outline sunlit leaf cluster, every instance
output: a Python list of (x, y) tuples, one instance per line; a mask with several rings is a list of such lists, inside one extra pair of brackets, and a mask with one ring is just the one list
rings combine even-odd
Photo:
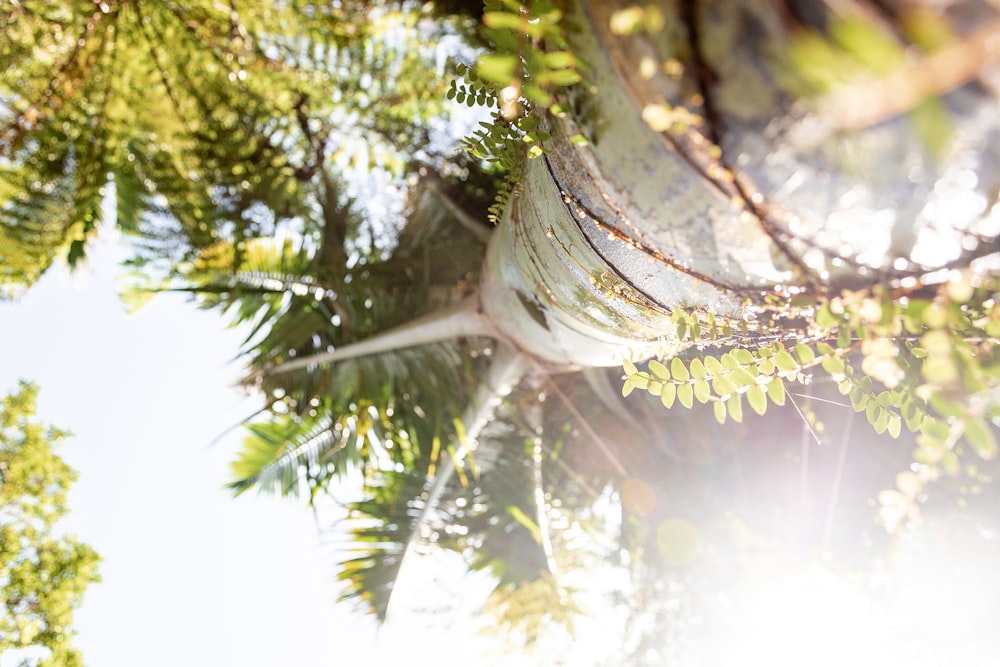
[(913, 461), (919, 465), (921, 485), (941, 474), (958, 475), (961, 471), (962, 443), (983, 460), (997, 456), (997, 441), (992, 420), (1000, 415), (1000, 405), (993, 389), (1000, 380), (998, 353), (1000, 314), (993, 279), (966, 272), (953, 272), (942, 282), (925, 288), (912, 280), (907, 289), (876, 286), (870, 290), (847, 291), (803, 309), (804, 333), (764, 327), (742, 342), (727, 335), (732, 349), (717, 355), (710, 346), (721, 340), (717, 332), (702, 335), (696, 314), (682, 314), (674, 319), (685, 324), (677, 332), (689, 351), (665, 360), (649, 360), (645, 371), (626, 361), (623, 395), (637, 388), (658, 396), (665, 407), (711, 403), (717, 420), (743, 420), (743, 401), (756, 413), (764, 416), (769, 403), (784, 405), (787, 383), (808, 384), (819, 371), (829, 376), (854, 411), (863, 414), (876, 433), (899, 437), (904, 426), (917, 435)]
[(492, 44), (491, 52), (480, 57), (475, 68), (480, 78), (497, 86), (501, 114), (509, 120), (518, 116), (521, 97), (542, 108), (549, 108), (554, 102), (553, 93), (560, 88), (578, 83), (582, 78), (579, 64), (568, 44), (564, 14), (552, 0), (534, 0), (525, 3), (514, 0), (488, 0), (483, 18), (485, 36)]
[[(18, 3), (1, 10), (11, 38), (1, 54), (10, 74), (0, 86), (0, 250), (14, 292), (62, 256), (75, 262), (110, 209), (123, 230), (144, 235), (131, 305), (159, 291), (184, 292), (246, 332), (240, 352), (249, 370), (244, 384), (263, 398), (232, 469), (234, 492), (256, 489), (307, 498), (317, 508), (328, 495), (346, 512), (347, 554), (338, 574), (348, 599), (384, 620), (414, 554), (448, 551), (496, 582), (485, 607), (525, 646), (543, 642), (555, 626), (571, 627), (590, 612), (575, 584), (611, 570), (632, 618), (652, 617), (651, 634), (681, 616), (664, 613), (706, 563), (723, 571), (748, 553), (774, 553), (761, 535), (778, 532), (746, 508), (757, 502), (786, 519), (795, 496), (801, 523), (816, 524), (804, 480), (799, 494), (771, 495), (781, 471), (792, 465), (803, 480), (829, 462), (828, 447), (814, 454), (787, 444), (789, 434), (839, 433), (845, 454), (853, 415), (863, 415), (875, 432), (916, 444), (912, 458), (867, 451), (852, 501), (837, 503), (842, 484), (836, 472), (825, 535), (808, 543), (830, 546), (834, 512), (858, 512), (865, 527), (873, 522), (866, 498), (878, 497), (881, 521), (892, 530), (915, 518), (933, 483), (985, 479), (964, 454), (995, 458), (1000, 317), (995, 281), (983, 273), (897, 274), (891, 279), (865, 272), (856, 291), (841, 291), (786, 248), (801, 241), (768, 216), (738, 169), (726, 163), (710, 91), (733, 78), (731, 70), (713, 79), (721, 47), (697, 30), (737, 25), (765, 5), (728, 3), (732, 21), (690, 3), (625, 6), (608, 12), (610, 36), (679, 42), (674, 58), (636, 60), (640, 81), (665, 76), (680, 98), (636, 107), (671, 155), (729, 197), (734, 214), (760, 225), (799, 270), (789, 274), (809, 286), (718, 287), (746, 297), (740, 317), (664, 306), (663, 356), (639, 366), (626, 361), (623, 395), (644, 389), (623, 404), (601, 369), (557, 375), (538, 363), (506, 394), (484, 380), (515, 337), (485, 328), (443, 343), (334, 356), (426, 316), (469, 302), (480, 317), (486, 309), (477, 294), (491, 223), (505, 219), (533, 158), (557, 155), (553, 141), (599, 146), (607, 97), (584, 85), (586, 68), (574, 52), (570, 5), (548, 0), (488, 0), (480, 20), (487, 51), (449, 83), (446, 64), (457, 56), (441, 43), (469, 24), (442, 20), (430, 3), (267, 3), (237, 7), (195, 0), (181, 3)], [(890, 74), (908, 54), (867, 25), (832, 24), (828, 35), (801, 31), (802, 74), (816, 91), (841, 83), (838, 71)], [(453, 142), (440, 140), (449, 101), (490, 111), (452, 156)], [(628, 291), (612, 260), (605, 267), (581, 270), (599, 309)], [(623, 214), (593, 223), (610, 242), (645, 251), (644, 232)], [(530, 289), (549, 290), (544, 277), (532, 275), (518, 301), (548, 333), (548, 315)], [(480, 390), (489, 394), (489, 425), (469, 438), (464, 421)], [(555, 240), (552, 257), (573, 265), (580, 242)], [(648, 260), (692, 272), (681, 248), (675, 257), (649, 250)], [(550, 204), (584, 208), (568, 184)], [(922, 23), (915, 44), (937, 45), (934, 22)], [(615, 212), (614, 196), (604, 185), (586, 184)], [(852, 547), (878, 542), (867, 532), (841, 538)], [(362, 183), (395, 195), (400, 206), (366, 193)], [(498, 253), (505, 271), (524, 259)]]

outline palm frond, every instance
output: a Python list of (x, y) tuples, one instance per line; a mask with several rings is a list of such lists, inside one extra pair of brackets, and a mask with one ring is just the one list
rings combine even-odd
[(348, 551), (350, 557), (342, 563), (338, 579), (348, 584), (342, 599), (354, 601), (381, 620), (385, 619), (393, 591), (397, 583), (406, 545), (412, 542), (418, 529), (416, 520), (422, 509), (425, 479), (417, 470), (383, 470), (368, 487), (368, 498), (351, 504), (348, 510), (352, 543)]
[[(346, 133), (362, 133), (377, 165), (397, 165), (426, 141), (426, 120), (442, 112), (445, 83), (429, 86), (438, 56), (436, 41), (452, 30), (447, 23), (405, 22), (397, 30), (371, 29), (372, 8), (345, 2), (321, 11), (299, 5), (244, 5), (236, 13), (200, 0), (183, 5), (119, 3), (97, 14), (85, 1), (51, 19), (45, 4), (30, 0), (4, 12), (6, 48), (0, 58), (6, 76), (0, 84), (0, 151), (6, 173), (0, 193), (0, 216), (7, 264), (24, 270), (6, 272), (29, 284), (57, 257), (78, 261), (96, 229), (110, 174), (118, 226), (143, 238), (135, 264), (184, 261), (222, 238), (232, 242), (237, 251), (247, 239), (272, 235), (281, 223), (309, 235), (321, 229), (312, 174), (327, 167), (327, 146), (354, 144), (337, 140), (342, 126), (329, 118), (348, 119)], [(402, 8), (404, 12), (420, 12), (417, 5)], [(342, 94), (330, 97), (331, 86)]]
[[(350, 445), (351, 439), (347, 430), (327, 417), (316, 419), (302, 419), (294, 415), (283, 415), (281, 419), (273, 418), (266, 422), (247, 425), (248, 433), (245, 437), (239, 456), (231, 465), (235, 480), (227, 486), (238, 495), (253, 487), (263, 490), (275, 490), (284, 495), (295, 494), (310, 473), (315, 476), (315, 466), (324, 465), (342, 469), (333, 460)], [(338, 458), (357, 453), (351, 452)]]
[(484, 607), (484, 612), (491, 615), (499, 626), (504, 629), (510, 638), (516, 638), (529, 650), (556, 627), (563, 628), (572, 636), (575, 620), (583, 611), (574, 601), (574, 591), (563, 586), (553, 577), (546, 572), (537, 578), (519, 583), (499, 586), (491, 593)]

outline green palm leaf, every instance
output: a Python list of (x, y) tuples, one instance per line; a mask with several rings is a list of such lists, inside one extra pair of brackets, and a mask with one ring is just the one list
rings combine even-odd
[(367, 498), (348, 506), (349, 529), (351, 544), (348, 549), (349, 558), (342, 562), (338, 578), (348, 586), (342, 599), (354, 601), (381, 621), (385, 618), (407, 546), (413, 538), (417, 519), (421, 512), (426, 478), (414, 470), (383, 470), (367, 487)]
[[(442, 111), (443, 85), (423, 86), (436, 62), (435, 38), (452, 30), (446, 22), (434, 28), (407, 22), (405, 31), (389, 35), (371, 26), (366, 3), (345, 3), (320, 11), (295, 4), (242, 5), (236, 13), (208, 0), (193, 0), (181, 6), (168, 3), (108, 3), (106, 12), (86, 2), (64, 3), (64, 11), (54, 12), (45, 0), (29, 0), (0, 8), (5, 31), (0, 88), (0, 154), (4, 171), (0, 197), (0, 229), (7, 269), (0, 277), (12, 287), (31, 284), (57, 257), (76, 262), (99, 227), (102, 204), (112, 202), (119, 228), (144, 237), (136, 264), (184, 261), (222, 238), (232, 243), (237, 253), (246, 239), (271, 235), (280, 224), (314, 235), (319, 228), (309, 218), (318, 205), (309, 192), (314, 176), (349, 143), (341, 140), (361, 128), (370, 151), (383, 166), (401, 163), (405, 150), (427, 142), (422, 122)], [(369, 72), (370, 84), (361, 85), (363, 72)], [(116, 197), (106, 199), (111, 183)], [(332, 100), (330, 88), (343, 92)]]
[(291, 414), (262, 423), (250, 424), (239, 457), (231, 464), (235, 480), (227, 485), (238, 494), (255, 487), (261, 490), (275, 490), (284, 495), (294, 494), (299, 491), (300, 483), (311, 474), (315, 476), (315, 468), (321, 464), (342, 471), (343, 465), (337, 466), (335, 458), (352, 442), (345, 429), (327, 419), (301, 419)]

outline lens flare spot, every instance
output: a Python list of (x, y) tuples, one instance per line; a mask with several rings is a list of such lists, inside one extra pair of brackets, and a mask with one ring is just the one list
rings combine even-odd
[(621, 490), (621, 497), (624, 507), (630, 512), (640, 517), (645, 517), (650, 515), (654, 510), (656, 506), (656, 493), (650, 485), (641, 479), (631, 478), (624, 483)]
[(660, 557), (670, 566), (682, 567), (693, 564), (699, 557), (701, 550), (701, 537), (698, 528), (690, 521), (680, 518), (671, 518), (660, 523), (657, 529), (657, 543)]

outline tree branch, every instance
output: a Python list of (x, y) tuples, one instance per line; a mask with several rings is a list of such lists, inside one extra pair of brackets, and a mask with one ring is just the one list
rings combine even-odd
[(995, 21), (915, 62), (907, 63), (885, 76), (874, 80), (867, 80), (835, 90), (820, 106), (824, 111), (824, 116), (834, 128), (854, 130), (864, 129), (914, 109), (925, 100), (941, 96), (976, 78), (982, 70), (1000, 60), (1000, 21)]
[(475, 236), (481, 243), (487, 244), (492, 234), (492, 231), (458, 205), (440, 186), (435, 179), (429, 179), (427, 182), (430, 189), (461, 226)]

